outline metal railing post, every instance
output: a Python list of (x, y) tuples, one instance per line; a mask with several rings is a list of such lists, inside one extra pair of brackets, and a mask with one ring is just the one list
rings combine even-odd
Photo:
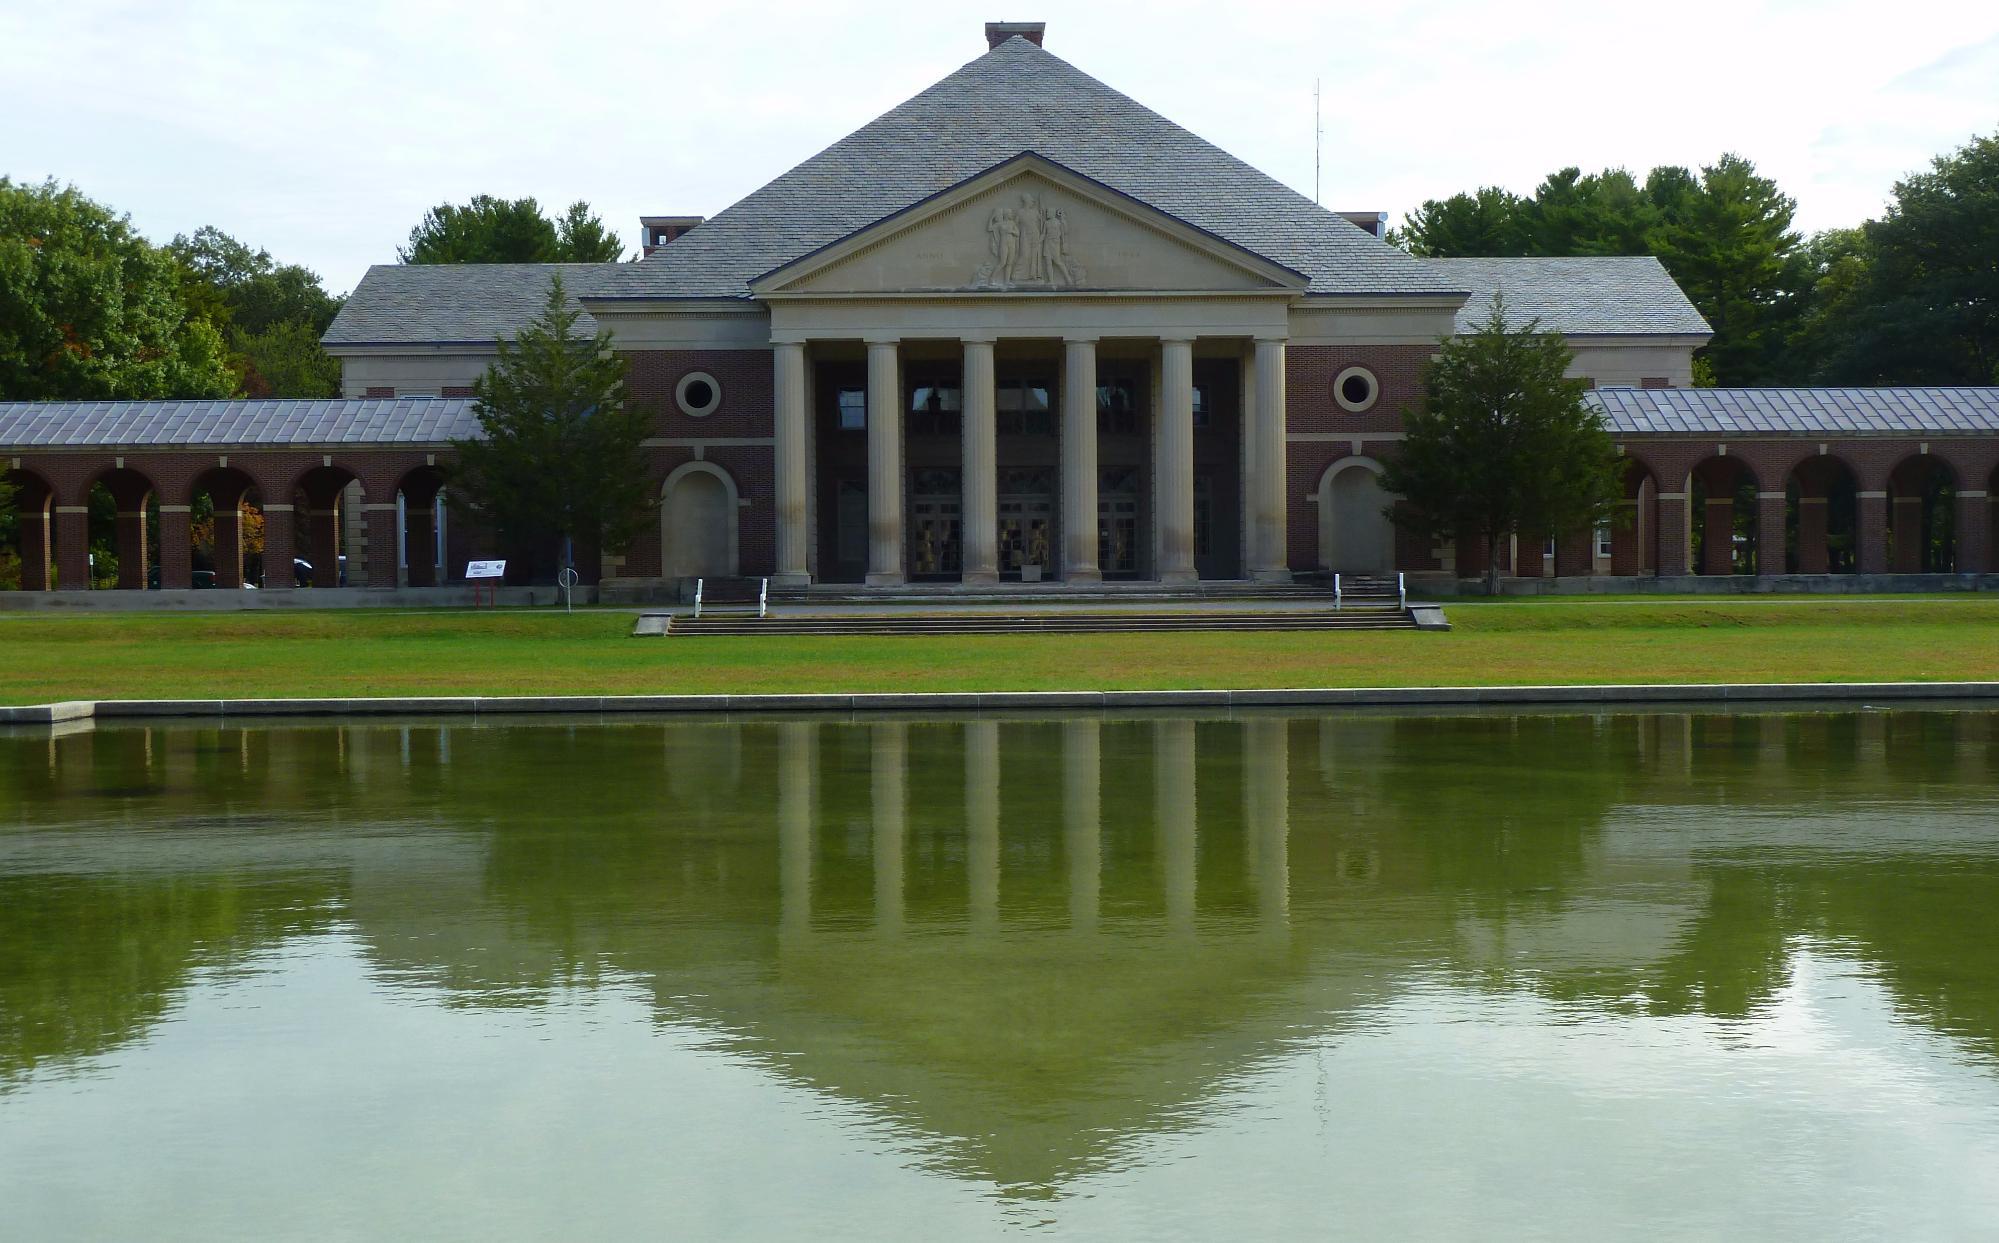
[(760, 620), (765, 618), (767, 613), (769, 578), (766, 577), (761, 580), (758, 611), (758, 616)]
[(1341, 577), (1340, 572), (1335, 572), (1334, 577), (1335, 604), (1336, 612), (1343, 609), (1343, 595)]
[(1407, 609), (1406, 577), (1405, 572), (1397, 572), (1398, 593), (1398, 608)]
[(701, 616), (705, 579), (697, 578), (697, 585), (694, 603), (693, 617), (697, 619)]

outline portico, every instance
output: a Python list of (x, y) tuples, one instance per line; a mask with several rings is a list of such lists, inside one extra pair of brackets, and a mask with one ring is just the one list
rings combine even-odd
[(1122, 576), (1182, 584), (1203, 577), (1287, 579), (1283, 379), (1290, 310), (1308, 283), (1302, 275), (1214, 238), (1031, 153), (988, 170), (881, 224), (869, 227), (751, 284), (769, 311), (774, 367), (779, 582), (858, 581), (881, 587), (925, 578), (977, 585), (1041, 577), (1085, 584)]

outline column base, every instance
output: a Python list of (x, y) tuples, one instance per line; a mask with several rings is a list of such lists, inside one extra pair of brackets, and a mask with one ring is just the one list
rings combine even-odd
[(1063, 575), (1062, 581), (1066, 583), (1092, 585), (1101, 583), (1103, 579), (1099, 568), (1094, 567), (1072, 569)]
[(1161, 572), (1156, 581), (1168, 584), (1187, 584), (1199, 582), (1198, 572), (1192, 570)]
[(1277, 568), (1253, 570), (1250, 575), (1252, 582), (1279, 584), (1287, 584), (1293, 582), (1293, 573), (1287, 568)]
[(809, 587), (812, 581), (809, 573), (780, 573), (769, 576), (769, 582), (772, 587), (788, 589)]
[(997, 571), (966, 571), (961, 574), (961, 584), (968, 586), (995, 586), (999, 583), (1000, 577)]
[(906, 576), (901, 573), (885, 573), (869, 572), (865, 577), (865, 585), (873, 587), (894, 587), (906, 585)]

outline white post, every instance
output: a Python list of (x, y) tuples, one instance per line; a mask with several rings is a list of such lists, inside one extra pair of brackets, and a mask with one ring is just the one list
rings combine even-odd
[(1262, 582), (1288, 582), (1286, 445), (1285, 440), (1285, 380), (1286, 340), (1280, 338), (1258, 338), (1255, 343), (1255, 405), (1252, 422), (1254, 449), (1252, 456), (1253, 474), (1250, 484), (1253, 526), (1251, 578)]
[(1157, 574), (1161, 582), (1191, 582), (1197, 579), (1194, 558), (1193, 401), (1192, 341), (1188, 339), (1165, 339), (1161, 341), (1161, 397), (1155, 445), (1159, 474), (1156, 492), (1160, 511), (1155, 520)]

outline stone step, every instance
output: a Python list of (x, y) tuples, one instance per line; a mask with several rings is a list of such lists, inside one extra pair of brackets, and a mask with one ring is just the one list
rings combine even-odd
[[(1337, 612), (1170, 614), (1043, 614), (1031, 616), (927, 616), (923, 615), (815, 616), (783, 615), (761, 619), (739, 616), (674, 617), (663, 632), (669, 636), (776, 635), (956, 635), (1038, 633), (1163, 633), (1400, 630), (1414, 629), (1414, 623), (1406, 610), (1380, 609)], [(659, 615), (641, 618), (642, 627)], [(660, 633), (655, 628), (633, 633)]]

